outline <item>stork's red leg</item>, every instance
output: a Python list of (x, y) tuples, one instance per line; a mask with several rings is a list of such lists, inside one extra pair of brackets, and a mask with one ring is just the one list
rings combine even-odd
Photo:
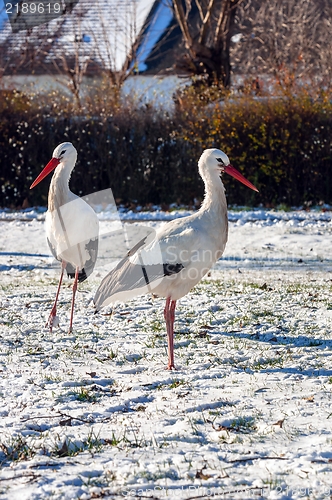
[(64, 271), (66, 267), (67, 263), (63, 261), (61, 263), (61, 273), (58, 285), (57, 293), (56, 294), (55, 301), (49, 316), (48, 321), (47, 321), (45, 326), (49, 326), (50, 330), (51, 333), (52, 331), (54, 319), (56, 316), (56, 308), (60, 290), (63, 278)]
[(174, 362), (174, 322), (175, 316), (176, 300), (171, 300), (169, 296), (166, 300), (166, 303), (164, 311), (164, 316), (166, 324), (167, 333), (168, 349), (168, 364), (167, 369), (171, 370), (175, 369)]
[(76, 295), (78, 279), (79, 269), (80, 268), (76, 267), (75, 274), (74, 282), (73, 287), (73, 291), (71, 309), (70, 324), (69, 329), (69, 333), (73, 332), (72, 331), (73, 316), (74, 312), (75, 295)]

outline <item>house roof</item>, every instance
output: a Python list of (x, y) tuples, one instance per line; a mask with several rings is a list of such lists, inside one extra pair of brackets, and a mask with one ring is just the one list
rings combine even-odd
[(78, 62), (87, 69), (87, 73), (94, 74), (100, 67), (107, 70), (118, 71), (123, 67), (135, 41), (155, 1), (153, 0), (97, 0), (93, 2), (89, 0), (80, 0), (69, 12), (47, 23), (14, 33), (4, 9), (0, 12), (0, 64), (3, 74), (19, 73), (24, 74), (39, 74), (62, 71), (64, 62), (70, 67)]
[[(176, 64), (185, 53), (185, 49), (181, 31), (174, 16), (171, 0), (95, 0), (92, 6), (91, 0), (63, 0), (68, 4), (72, 4), (72, 8), (64, 15), (41, 25), (14, 33), (3, 9), (0, 15), (0, 71), (4, 74), (33, 74), (62, 73), (67, 68), (73, 68), (78, 62), (84, 69), (84, 75), (93, 75), (102, 69), (118, 71), (126, 66), (134, 72), (148, 75), (177, 73), (181, 72)], [(191, 24), (195, 24), (199, 12), (194, 1), (190, 14)]]
[[(167, 50), (165, 43), (167, 38), (168, 38), (174, 29), (174, 25), (175, 23), (171, 0), (157, 0), (154, 3), (147, 17), (137, 41), (137, 47), (135, 55), (135, 61), (138, 72), (147, 72), (153, 65), (153, 61), (161, 52), (165, 57)], [(181, 35), (180, 29), (178, 29), (177, 36)]]

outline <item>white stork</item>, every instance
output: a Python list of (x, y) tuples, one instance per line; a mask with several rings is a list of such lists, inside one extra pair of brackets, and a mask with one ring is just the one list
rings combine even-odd
[(152, 241), (143, 240), (135, 246), (119, 264), (104, 278), (97, 291), (94, 300), (96, 311), (105, 306), (118, 301), (124, 301), (143, 293), (151, 292), (156, 295), (167, 298), (164, 313), (166, 324), (168, 344), (168, 369), (174, 369), (174, 322), (176, 301), (187, 294), (202, 278), (222, 255), (224, 251), (228, 235), (228, 228), (227, 205), (224, 186), (219, 175), (225, 172), (232, 176), (253, 190), (259, 191), (231, 165), (229, 159), (225, 153), (217, 149), (208, 149), (203, 152), (198, 163), (199, 172), (205, 184), (205, 196), (201, 208), (191, 216), (171, 221), (159, 229)]
[(78, 282), (84, 281), (92, 272), (97, 258), (99, 221), (95, 212), (86, 202), (71, 192), (69, 188), (69, 180), (77, 159), (77, 152), (74, 146), (68, 141), (57, 146), (53, 153), (52, 158), (29, 188), (32, 189), (47, 176), (50, 172), (55, 171), (51, 181), (48, 197), (48, 209), (45, 220), (47, 241), (53, 255), (61, 264), (61, 273), (55, 300), (47, 324), (52, 332), (52, 326), (57, 326), (56, 308), (64, 271), (65, 269), (69, 277), (74, 278), (69, 333), (72, 329), (75, 297)]

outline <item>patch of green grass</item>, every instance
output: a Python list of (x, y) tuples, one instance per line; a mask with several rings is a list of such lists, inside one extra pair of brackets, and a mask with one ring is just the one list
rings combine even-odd
[(58, 444), (50, 454), (59, 457), (74, 456), (85, 451), (89, 451), (92, 453), (96, 452), (100, 452), (103, 448), (104, 444), (104, 440), (100, 439), (98, 434), (97, 436), (92, 428), (87, 437), (82, 442), (78, 443), (73, 441), (66, 437), (60, 447)]
[(155, 472), (151, 472), (147, 470), (142, 471), (138, 472), (138, 477), (139, 477), (149, 482), (153, 482), (162, 479), (167, 479), (175, 480), (179, 479), (179, 476), (177, 472), (173, 469), (166, 470), (162, 471), (159, 466), (159, 471)]
[(113, 359), (115, 359), (118, 355), (118, 351), (116, 351), (111, 348), (110, 348), (108, 352), (108, 358), (112, 360)]
[(106, 445), (113, 446), (117, 446), (121, 444), (122, 443), (127, 443), (128, 441), (124, 434), (122, 437), (116, 436), (116, 434), (112, 430), (111, 436), (107, 438), (106, 437), (103, 441)]
[(23, 320), (21, 315), (17, 313), (10, 311), (9, 308), (0, 308), (4, 310), (0, 317), (0, 324), (6, 326), (13, 326), (14, 323), (18, 321), (22, 322)]
[(293, 283), (291, 284), (286, 286), (284, 290), (287, 292), (285, 293), (296, 293), (294, 294), (306, 292), (308, 289), (309, 285), (307, 285), (300, 283)]
[(99, 398), (96, 394), (92, 393), (93, 392), (89, 389), (81, 386), (76, 390), (71, 393), (74, 394), (76, 400), (80, 401), (81, 402), (96, 402)]
[(255, 431), (257, 429), (254, 417), (250, 416), (251, 417), (238, 417), (233, 420), (230, 425), (230, 429), (231, 429), (237, 432), (242, 432), (247, 433)]
[(163, 332), (165, 329), (164, 321), (163, 323), (160, 319), (155, 319), (148, 325), (150, 330), (153, 332)]
[(142, 343), (146, 348), (150, 348), (152, 349), (159, 346), (164, 345), (165, 341), (165, 336), (163, 335), (150, 335), (147, 339), (142, 342)]
[(41, 347), (37, 346), (38, 347), (29, 347), (27, 350), (27, 354), (30, 355), (39, 355), (43, 354), (43, 349)]
[(272, 317), (275, 319), (282, 319), (283, 317), (284, 316), (280, 314), (276, 314), (273, 310), (269, 309), (264, 310), (258, 311), (252, 315), (258, 319), (262, 317), (266, 318), (271, 317)]
[(182, 378), (181, 380), (179, 379), (174, 379), (172, 383), (170, 384), (169, 388), (171, 389), (176, 388), (180, 386), (185, 384), (185, 382)]
[[(107, 348), (105, 354), (104, 352), (104, 357), (97, 356), (96, 355), (95, 360), (101, 363), (104, 363), (110, 360), (113, 360), (117, 358), (119, 354), (117, 350), (113, 350), (113, 348)], [(124, 363), (124, 360), (122, 360), (122, 363)], [(120, 361), (119, 359), (118, 361)]]
[(60, 382), (62, 381), (62, 377), (58, 374), (57, 375), (53, 374), (46, 374), (45, 376), (44, 374), (43, 381), (44, 383), (49, 382)]
[(1, 442), (0, 447), (5, 457), (4, 461), (9, 461), (16, 462), (30, 459), (35, 455), (36, 451), (29, 445), (24, 437), (20, 435), (12, 436), (8, 442)]
[(144, 384), (145, 388), (146, 386), (148, 390), (152, 390), (152, 389), (156, 390), (160, 390), (170, 388), (168, 389), (173, 389), (186, 384), (185, 380), (181, 379), (172, 379), (174, 380), (170, 383), (160, 383)]
[(255, 361), (252, 368), (256, 370), (260, 370), (265, 369), (268, 367), (275, 367), (282, 368), (284, 365), (285, 359), (281, 356), (274, 358), (268, 358), (261, 360)]

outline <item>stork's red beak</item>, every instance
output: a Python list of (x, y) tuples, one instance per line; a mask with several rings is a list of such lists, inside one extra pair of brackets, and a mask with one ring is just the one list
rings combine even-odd
[(57, 158), (52, 158), (42, 171), (31, 185), (30, 188), (31, 189), (35, 187), (38, 184), (50, 173), (55, 169), (60, 162), (61, 161)]
[(249, 181), (237, 170), (231, 165), (230, 164), (224, 168), (225, 173), (229, 174), (230, 175), (248, 187), (257, 192), (259, 192), (257, 188)]

